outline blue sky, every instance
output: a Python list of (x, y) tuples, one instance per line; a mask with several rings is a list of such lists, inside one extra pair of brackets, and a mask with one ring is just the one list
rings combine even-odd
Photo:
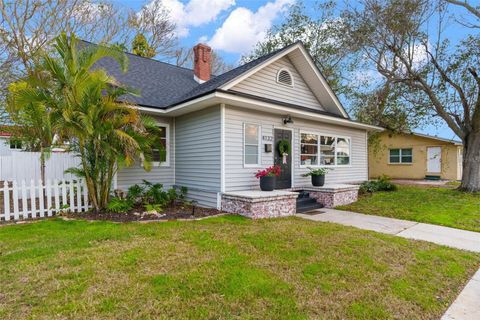
[[(180, 45), (190, 48), (199, 42), (207, 43), (229, 63), (237, 64), (242, 55), (250, 52), (255, 43), (263, 39), (267, 30), (276, 23), (281, 22), (287, 12), (289, 5), (296, 0), (162, 0), (163, 4), (170, 10), (172, 18), (176, 24)], [(453, 132), (445, 125), (436, 125), (432, 124), (416, 131), (432, 135), (436, 135), (446, 138), (453, 138), (457, 139)], [(150, 0), (146, 1), (138, 0), (112, 0), (115, 4), (133, 9), (137, 11), (144, 5), (148, 4)], [(446, 29), (446, 35), (454, 41), (463, 35), (452, 25)], [(314, 0), (305, 0), (306, 7), (315, 4)]]

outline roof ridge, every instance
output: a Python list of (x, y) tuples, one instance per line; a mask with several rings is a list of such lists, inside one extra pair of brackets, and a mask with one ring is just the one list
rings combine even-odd
[[(180, 66), (166, 62), (151, 58), (145, 57), (126, 51), (118, 49), (116, 49), (126, 54), (136, 57), (144, 59), (151, 61), (160, 63), (168, 65), (172, 67), (174, 67), (191, 71), (193, 71), (193, 69), (188, 68)], [(92, 45), (108, 47), (108, 46), (101, 44), (96, 43), (82, 39), (79, 39), (80, 41), (85, 42)]]

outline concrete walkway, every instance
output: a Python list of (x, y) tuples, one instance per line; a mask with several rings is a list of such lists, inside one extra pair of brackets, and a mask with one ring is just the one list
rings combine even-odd
[(297, 216), (310, 220), (316, 221), (337, 223), (362, 229), (374, 231), (398, 236), (411, 239), (422, 240), (459, 249), (476, 252), (480, 252), (480, 233), (452, 228), (422, 223), (379, 216), (368, 215), (345, 211), (324, 208), (318, 210), (320, 214), (314, 215), (298, 214)]
[[(422, 240), (459, 249), (467, 250), (475, 252), (480, 252), (480, 233), (434, 225), (396, 219), (392, 218), (368, 215), (345, 211), (324, 208), (317, 210), (320, 214), (314, 215), (298, 214), (297, 216), (310, 220), (325, 222), (331, 222), (398, 236), (411, 239)], [(480, 319), (480, 268), (467, 284), (457, 298), (448, 309), (441, 319), (443, 320)]]

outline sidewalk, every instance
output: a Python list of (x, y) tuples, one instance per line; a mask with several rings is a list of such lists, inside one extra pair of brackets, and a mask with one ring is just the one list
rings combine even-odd
[[(324, 222), (331, 222), (354, 227), (398, 236), (411, 239), (422, 240), (459, 249), (480, 252), (480, 233), (452, 228), (385, 217), (375, 216), (324, 208), (325, 209), (318, 209), (319, 214), (315, 215), (297, 214), (299, 217), (310, 220)], [(470, 280), (457, 298), (448, 309), (441, 319), (443, 320), (480, 319), (480, 268)]]
[(297, 214), (297, 216), (310, 220), (316, 221), (337, 223), (362, 229), (374, 231), (398, 236), (411, 239), (422, 240), (459, 249), (471, 251), (480, 253), (480, 233), (458, 229), (416, 222), (385, 217), (361, 214), (352, 212), (324, 208), (318, 210), (323, 213), (316, 215)]

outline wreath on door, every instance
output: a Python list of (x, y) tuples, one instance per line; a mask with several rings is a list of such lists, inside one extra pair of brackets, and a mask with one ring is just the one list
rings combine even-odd
[(283, 139), (281, 140), (280, 140), (277, 147), (280, 154), (283, 158), (283, 164), (286, 164), (287, 162), (287, 158), (291, 151), (291, 147), (290, 143), (287, 139)]

